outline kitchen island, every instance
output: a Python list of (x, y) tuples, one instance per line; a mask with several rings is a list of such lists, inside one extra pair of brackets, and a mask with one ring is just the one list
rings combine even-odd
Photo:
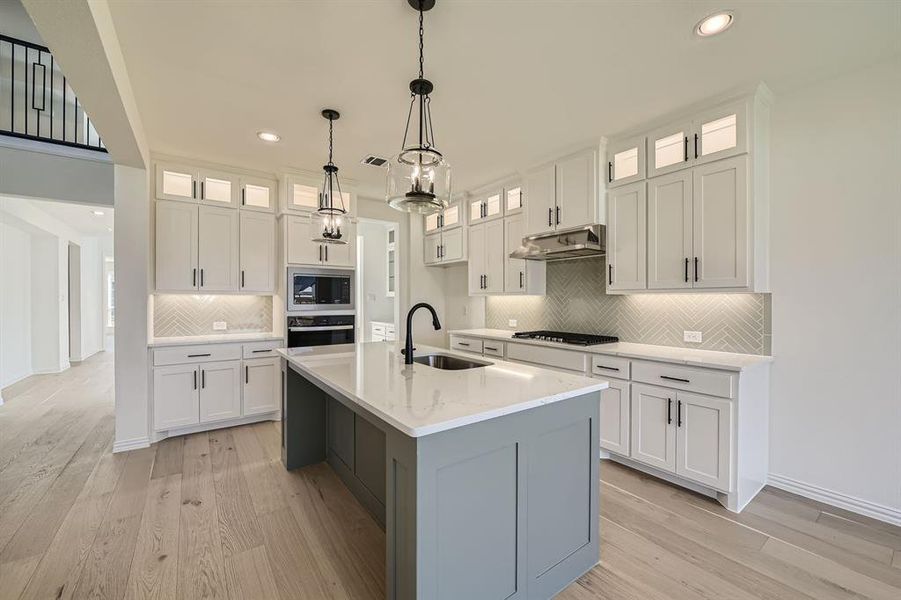
[[(598, 562), (598, 428), (600, 392), (608, 382), (500, 360), (476, 361), (457, 352), (420, 346), (414, 356), (444, 355), (452, 358), (406, 366), (396, 345), (378, 342), (282, 350), (284, 373), (282, 459), (288, 470), (327, 460), (355, 496), (386, 529), (386, 586), (389, 599), (517, 599), (550, 598)], [(459, 367), (454, 358), (477, 363), (455, 370), (437, 367)]]

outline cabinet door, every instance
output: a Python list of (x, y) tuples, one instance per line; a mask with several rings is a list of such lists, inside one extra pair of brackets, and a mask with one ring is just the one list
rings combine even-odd
[(426, 234), (434, 232), (440, 230), (441, 213), (433, 213), (425, 216), (424, 219), (424, 230)]
[(504, 234), (504, 220), (498, 220), (485, 223), (485, 254), (486, 258), (485, 267), (485, 292), (491, 294), (499, 294), (504, 292), (504, 268), (506, 261)]
[(554, 165), (549, 165), (543, 168), (527, 173), (525, 180), (525, 208), (527, 217), (526, 222), (527, 227), (526, 235), (530, 235), (545, 232), (554, 229), (555, 187), (556, 178)]
[(648, 289), (667, 289), (690, 288), (693, 268), (691, 263), (692, 251), (692, 170), (686, 170), (654, 178), (648, 180)]
[(695, 120), (695, 133), (697, 137), (695, 158), (697, 163), (701, 164), (748, 152), (749, 148), (748, 139), (748, 104), (744, 100), (712, 109), (697, 116)]
[(153, 412), (154, 416), (154, 430), (160, 431), (197, 424), (199, 420), (199, 382), (198, 367), (194, 364), (187, 365), (180, 364), (169, 366), (153, 368), (154, 396)]
[(647, 174), (648, 178), (653, 177), (687, 168), (694, 163), (693, 144), (693, 125), (691, 121), (681, 121), (658, 128), (647, 135), (648, 157)]
[(222, 207), (236, 207), (238, 204), (238, 185), (237, 178), (227, 173), (217, 171), (201, 170), (199, 178), (200, 184), (200, 189), (198, 195), (199, 200), (204, 203)]
[(354, 267), (356, 262), (356, 232), (355, 225), (351, 223), (346, 223), (341, 226), (343, 237), (347, 242), (346, 244), (323, 244), (323, 264), (334, 267)]
[(321, 263), (322, 257), (322, 245), (312, 241), (314, 228), (308, 217), (286, 216), (287, 260), (288, 264), (297, 265), (310, 264), (317, 265)]
[(630, 454), (630, 383), (625, 381), (609, 379), (609, 388), (601, 391), (599, 430), (601, 448), (626, 456)]
[(274, 358), (244, 360), (243, 401), (243, 416), (272, 412), (278, 410), (280, 406), (281, 387), (280, 386), (281, 375), (280, 358)]
[(206, 206), (199, 207), (198, 265), (200, 270), (199, 289), (203, 291), (238, 291), (238, 275), (239, 235), (238, 212), (233, 210)]
[(271, 214), (256, 213), (240, 211), (240, 289), (244, 291), (268, 293), (275, 291), (276, 252), (275, 237), (275, 216)]
[(504, 210), (504, 214), (508, 216), (521, 213), (522, 212), (523, 204), (523, 199), (522, 186), (518, 185), (505, 188), (504, 199), (505, 197)]
[(222, 361), (207, 363), (200, 365), (200, 399), (200, 422), (204, 423), (240, 417), (241, 413), (241, 361)]
[(354, 468), (356, 476), (366, 487), (383, 505), (386, 501), (386, 437), (384, 432), (359, 415), (354, 415)]
[(676, 474), (710, 487), (724, 491), (730, 491), (731, 475), (732, 411), (732, 402), (728, 400), (678, 391), (676, 412), (677, 428)]
[(442, 211), (441, 226), (443, 230), (460, 227), (463, 223), (462, 218), (462, 205), (461, 200), (447, 205), (449, 206)]
[(557, 229), (564, 229), (596, 222), (597, 208), (597, 153), (593, 150), (580, 153), (569, 158), (558, 161), (556, 169), (556, 212), (554, 220)]
[(157, 291), (189, 291), (198, 289), (198, 209), (196, 205), (180, 202), (156, 201), (155, 236), (155, 287)]
[(631, 455), (633, 459), (668, 472), (675, 472), (676, 464), (676, 432), (675, 417), (676, 405), (675, 398), (676, 392), (663, 388), (633, 383), (631, 393)]
[(476, 295), (484, 294), (484, 277), (486, 273), (486, 254), (487, 250), (486, 245), (485, 228), (486, 224), (482, 223), (477, 225), (471, 225), (468, 229), (469, 258), (468, 263), (469, 295)]
[(749, 286), (749, 250), (748, 245), (750, 221), (748, 211), (748, 157), (744, 155), (699, 166), (693, 169), (693, 252), (695, 269), (693, 288), (743, 288)]
[(317, 183), (292, 177), (287, 178), (287, 187), (285, 194), (287, 199), (286, 206), (287, 210), (305, 212), (314, 212), (318, 209), (319, 203), (319, 195), (320, 191)]
[(328, 399), (328, 447), (352, 472), (354, 469), (354, 412), (336, 400)]
[(495, 219), (503, 216), (504, 200), (504, 188), (495, 188), (483, 194), (482, 199), (483, 207), (482, 220), (486, 220)]
[(441, 235), (441, 262), (459, 261), (466, 258), (465, 230), (461, 227), (450, 231), (444, 231)]
[(607, 201), (607, 259), (608, 263), (607, 290), (628, 290), (645, 289), (647, 285), (646, 258), (647, 240), (647, 212), (646, 181), (639, 182), (609, 190)]
[(424, 251), (423, 257), (425, 264), (436, 264), (441, 262), (441, 253), (442, 237), (440, 233), (436, 233), (431, 235), (425, 236), (423, 245)]
[(242, 209), (266, 212), (274, 212), (277, 195), (277, 183), (273, 180), (250, 178), (241, 178), (240, 184), (241, 194), (240, 203)]
[(196, 169), (183, 166), (168, 164), (156, 164), (156, 182), (155, 189), (157, 198), (165, 200), (195, 201), (197, 197), (197, 173)]
[(509, 293), (524, 293), (526, 286), (526, 260), (509, 258), (510, 254), (521, 246), (523, 236), (523, 214), (514, 216), (505, 218), (504, 225), (505, 263), (506, 261), (504, 292)]
[(606, 152), (607, 156), (606, 173), (607, 188), (611, 188), (641, 180), (645, 178), (646, 166), (646, 136), (640, 136), (619, 140), (613, 140), (607, 145)]

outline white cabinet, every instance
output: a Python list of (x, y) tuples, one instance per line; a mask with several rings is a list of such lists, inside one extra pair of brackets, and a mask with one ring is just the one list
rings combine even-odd
[(462, 262), (466, 260), (468, 255), (467, 230), (461, 227), (425, 236), (424, 241), (424, 261), (426, 265), (444, 265)]
[(199, 187), (198, 200), (203, 203), (221, 207), (235, 208), (238, 204), (238, 178), (226, 172), (201, 169), (198, 172)]
[(198, 202), (223, 207), (236, 208), (238, 204), (238, 177), (225, 171), (207, 169), (183, 164), (165, 163), (156, 163), (155, 194), (157, 199)]
[(630, 452), (630, 403), (630, 382), (614, 379), (608, 379), (609, 387), (601, 391), (599, 429), (601, 449), (627, 456)]
[(392, 342), (396, 340), (396, 328), (394, 323), (374, 321), (370, 323), (370, 341), (385, 341)]
[(200, 376), (200, 422), (205, 423), (241, 417), (241, 387), (239, 382), (241, 361), (223, 361), (199, 364)]
[(198, 248), (199, 291), (238, 291), (238, 271), (239, 239), (238, 211), (207, 206), (199, 206)]
[(159, 163), (156, 165), (155, 194), (156, 198), (164, 200), (193, 201), (197, 200), (197, 185), (198, 169), (182, 165)]
[(546, 262), (530, 261), (509, 258), (510, 253), (520, 247), (525, 230), (523, 213), (518, 213), (504, 218), (504, 258), (505, 262), (504, 275), (504, 294), (521, 294), (544, 295), (546, 291)]
[(517, 183), (518, 184), (511, 184), (505, 187), (505, 196), (504, 214), (508, 216), (521, 213), (523, 210), (524, 205), (522, 185)]
[(478, 191), (473, 198), (468, 200), (469, 210), (468, 219), (470, 224), (476, 224), (481, 222), (498, 218), (503, 216), (504, 212), (505, 198), (505, 190), (501, 185)]
[(692, 215), (692, 175), (690, 169), (653, 178), (648, 181), (648, 289), (678, 289), (691, 287), (693, 270), (692, 251), (693, 224)]
[(270, 293), (275, 290), (276, 264), (276, 240), (275, 215), (269, 214), (240, 211), (240, 291)]
[(680, 476), (715, 489), (726, 491), (730, 489), (731, 474), (732, 412), (732, 402), (728, 400), (679, 391), (676, 395), (677, 406), (676, 411), (677, 441), (675, 473)]
[(424, 218), (424, 233), (428, 234), (460, 227), (464, 224), (464, 219), (463, 208), (464, 200), (459, 198), (450, 202), (446, 208), (438, 212), (426, 215)]
[(607, 159), (606, 168), (607, 187), (611, 188), (645, 179), (646, 167), (646, 137), (642, 135), (609, 141), (606, 148)]
[(556, 174), (555, 165), (551, 164), (529, 172), (525, 175), (526, 213), (527, 235), (550, 231), (554, 228), (555, 188)]
[(279, 410), (281, 373), (280, 358), (270, 358), (244, 360), (243, 399), (243, 415), (246, 416), (271, 412)]
[(182, 202), (164, 201), (156, 201), (155, 214), (155, 286), (157, 291), (189, 291), (197, 289), (198, 261), (198, 211), (197, 206)]
[(504, 265), (506, 261), (504, 234), (504, 221), (498, 220), (469, 226), (469, 259), (468, 263), (469, 277), (469, 295), (501, 294), (504, 290)]
[(668, 472), (675, 472), (676, 464), (676, 453), (675, 400), (676, 392), (665, 388), (633, 383), (631, 394), (631, 455), (632, 459)]
[(176, 365), (157, 367), (153, 369), (154, 395), (154, 429), (158, 431), (187, 426), (196, 425), (199, 421), (199, 381), (198, 364), (178, 364)]
[(242, 210), (249, 210), (265, 212), (274, 212), (277, 199), (277, 182), (272, 180), (258, 178), (240, 177), (240, 205)]
[[(280, 207), (282, 213), (301, 213), (308, 214), (316, 212), (319, 207), (322, 180), (318, 177), (302, 175), (286, 175), (279, 190), (280, 194)], [(355, 215), (356, 193), (350, 188), (345, 189), (342, 184), (342, 198), (347, 215), (351, 217)]]
[(657, 128), (647, 134), (648, 157), (647, 174), (649, 178), (689, 167), (693, 164), (693, 137), (694, 125), (690, 119), (682, 119)]
[(620, 291), (631, 290), (644, 290), (647, 286), (646, 258), (647, 240), (647, 211), (646, 182), (641, 181), (608, 190), (607, 202), (607, 289)]
[(331, 244), (314, 242), (313, 239), (320, 236), (320, 221), (315, 217), (305, 217), (289, 215), (284, 217), (285, 221), (286, 250), (287, 262), (293, 265), (318, 265), (353, 268), (355, 264), (356, 254), (356, 234), (354, 224), (345, 222), (341, 226), (343, 237), (347, 242), (346, 244)]
[(562, 158), (554, 163), (529, 172), (526, 176), (526, 206), (528, 235), (593, 223), (597, 222), (598, 191), (597, 152), (594, 148)]

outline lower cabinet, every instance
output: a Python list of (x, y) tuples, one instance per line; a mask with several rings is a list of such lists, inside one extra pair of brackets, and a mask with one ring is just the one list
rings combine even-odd
[(632, 411), (631, 428), (632, 441), (631, 446), (633, 459), (665, 471), (675, 472), (676, 432), (673, 417), (675, 391), (641, 384), (633, 384), (631, 395), (631, 407)]
[(281, 367), (279, 358), (244, 360), (243, 399), (243, 415), (246, 416), (271, 412), (278, 410), (281, 379)]
[(331, 398), (328, 401), (328, 445), (330, 460), (335, 456), (340, 462), (339, 474), (352, 489), (358, 489), (362, 485), (381, 505), (381, 510), (383, 514), (386, 501), (386, 467), (385, 458), (386, 438), (384, 432), (335, 399)]
[(199, 424), (199, 397), (198, 372), (199, 368), (197, 364), (182, 364), (154, 368), (153, 372), (154, 392), (154, 430), (163, 430)]
[(630, 451), (630, 382), (614, 379), (609, 379), (609, 388), (601, 391), (599, 432), (600, 436), (600, 446), (605, 450), (628, 456)]
[(241, 413), (241, 389), (239, 383), (241, 365), (240, 361), (225, 361), (206, 363), (199, 365), (200, 375), (200, 422), (205, 423), (240, 417)]

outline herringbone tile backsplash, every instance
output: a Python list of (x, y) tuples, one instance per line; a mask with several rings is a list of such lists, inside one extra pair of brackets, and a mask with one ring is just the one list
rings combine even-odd
[[(154, 295), (154, 336), (159, 337), (169, 337), (259, 332), (268, 332), (272, 330), (272, 316), (273, 312), (271, 296), (227, 295), (170, 295)], [(213, 330), (213, 321), (226, 321), (228, 330), (222, 331)]]
[[(547, 263), (547, 296), (488, 297), (486, 305), (486, 327), (508, 329), (508, 319), (517, 319), (517, 330), (543, 329), (616, 335), (623, 341), (754, 354), (769, 354), (769, 294), (663, 294), (605, 295), (606, 264), (603, 258)], [(702, 344), (683, 343), (684, 330), (703, 332)]]

